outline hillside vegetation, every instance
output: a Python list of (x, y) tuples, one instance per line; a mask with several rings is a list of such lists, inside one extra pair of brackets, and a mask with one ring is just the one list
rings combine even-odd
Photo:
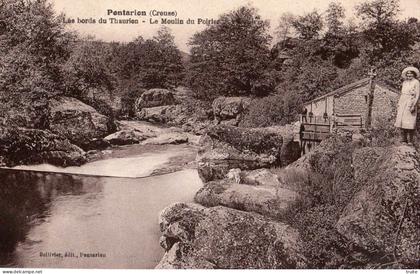
[[(275, 37), (269, 35), (269, 22), (263, 19), (253, 7), (247, 6), (220, 15), (219, 24), (210, 26), (194, 35), (190, 41), (191, 51), (188, 57), (176, 47), (171, 30), (163, 26), (153, 38), (145, 39), (140, 36), (128, 43), (107, 43), (66, 31), (61, 17), (54, 14), (51, 6), (46, 0), (36, 1), (7, 1), (0, 7), (0, 57), (3, 67), (0, 73), (1, 83), (2, 113), (7, 112), (6, 105), (11, 104), (21, 96), (35, 98), (39, 101), (58, 94), (75, 97), (96, 108), (103, 114), (118, 116), (133, 117), (135, 100), (148, 88), (173, 88), (183, 85), (191, 88), (193, 96), (200, 100), (211, 101), (219, 96), (249, 96), (257, 98), (244, 118), (243, 126), (254, 126), (284, 124), (293, 121), (301, 107), (302, 103), (366, 76), (371, 67), (375, 67), (380, 80), (393, 87), (400, 87), (400, 70), (408, 65), (420, 66), (420, 23), (417, 18), (400, 19), (398, 0), (371, 0), (353, 7), (358, 21), (346, 20), (344, 8), (338, 3), (331, 3), (326, 11), (315, 11), (299, 16), (291, 14), (280, 14)], [(35, 127), (48, 127), (44, 122), (40, 121)]]

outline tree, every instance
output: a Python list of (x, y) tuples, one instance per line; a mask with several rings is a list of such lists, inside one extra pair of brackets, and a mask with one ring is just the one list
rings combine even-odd
[(369, 44), (370, 46), (366, 47), (366, 53), (371, 62), (374, 62), (379, 60), (390, 53), (400, 55), (405, 51), (409, 50), (411, 46), (415, 43), (417, 32), (414, 28), (410, 28), (409, 22), (401, 22), (397, 20), (396, 16), (399, 12), (399, 0), (374, 0), (356, 6), (357, 15), (363, 20), (364, 33), (365, 39)]
[(0, 5), (0, 61), (2, 65), (2, 69), (0, 72), (0, 89), (4, 93), (27, 92), (42, 92), (46, 94), (51, 94), (55, 93), (62, 88), (61, 83), (60, 65), (68, 57), (69, 53), (68, 42), (72, 39), (72, 35), (64, 30), (64, 26), (62, 22), (62, 18), (55, 16), (51, 4), (48, 4), (47, 0), (27, 0), (23, 1), (3, 0)]
[(354, 28), (352, 25), (346, 26), (343, 21), (345, 17), (345, 10), (340, 3), (331, 2), (326, 12), (325, 18), (326, 24), (328, 28), (322, 40), (323, 44), (321, 54), (323, 59), (332, 59), (335, 66), (342, 68), (346, 68), (351, 64), (351, 60), (355, 58), (359, 55), (360, 37), (357, 33), (354, 33)]
[(175, 44), (174, 37), (166, 26), (162, 26), (154, 38), (145, 40), (141, 36), (121, 48), (121, 53), (118, 62), (120, 69), (118, 73), (120, 79), (131, 86), (136, 85), (140, 88), (169, 88), (174, 87), (180, 84), (184, 76), (184, 70), (181, 53)]
[(396, 16), (400, 12), (399, 4), (399, 0), (372, 0), (369, 2), (364, 2), (356, 6), (357, 15), (361, 17), (369, 29), (370, 28), (376, 28), (380, 26), (388, 23), (394, 21)]
[(66, 91), (67, 95), (73, 96), (78, 98), (85, 97), (90, 93), (95, 94), (95, 91), (106, 92), (111, 92), (114, 86), (114, 80), (109, 69), (108, 57), (110, 54), (110, 47), (105, 43), (100, 41), (96, 41), (91, 37), (89, 37), (73, 43), (73, 49), (69, 58), (62, 68), (65, 82)]
[(301, 38), (305, 40), (315, 39), (319, 37), (320, 32), (322, 29), (324, 25), (322, 18), (322, 17), (317, 11), (313, 11), (310, 13), (308, 13), (302, 16), (297, 17), (293, 22), (293, 25), (296, 30)]
[(286, 39), (294, 36), (294, 32), (293, 23), (296, 19), (294, 15), (290, 13), (284, 13), (280, 16), (278, 25), (275, 31), (275, 33), (279, 42), (285, 41)]
[(218, 24), (210, 26), (203, 31), (195, 34), (192, 38), (189, 43), (192, 46), (191, 53), (190, 67), (188, 73), (188, 83), (195, 90), (198, 97), (208, 99), (212, 99), (219, 95), (260, 95), (267, 94), (272, 88), (272, 84), (270, 79), (267, 75), (266, 70), (269, 64), (269, 55), (270, 57), (269, 45), (271, 38), (267, 31), (269, 26), (268, 22), (261, 19), (254, 8), (250, 7), (240, 7), (240, 8), (220, 16)]
[(343, 28), (343, 20), (345, 17), (345, 10), (341, 4), (339, 3), (331, 2), (328, 7), (326, 11), (326, 24), (328, 28), (328, 29), (327, 33), (334, 36), (338, 36), (342, 34)]
[(51, 5), (45, 0), (2, 0), (0, 4), (0, 62), (1, 66), (0, 75), (0, 117), (6, 121), (7, 126), (14, 125), (35, 128), (48, 128), (48, 114), (47, 109), (48, 99), (56, 94), (62, 93), (63, 89), (60, 67), (65, 61), (69, 54), (68, 42), (73, 39), (73, 35), (65, 31), (61, 18), (54, 15)]

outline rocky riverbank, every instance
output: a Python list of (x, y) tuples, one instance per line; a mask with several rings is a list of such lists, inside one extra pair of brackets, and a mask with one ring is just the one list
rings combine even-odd
[[(44, 163), (59, 166), (77, 166), (100, 157), (102, 151), (114, 146), (137, 144), (148, 146), (186, 143), (197, 144), (200, 136), (190, 133), (185, 133), (181, 128), (156, 125), (147, 122), (133, 121), (118, 121), (100, 113), (92, 107), (74, 98), (60, 96), (56, 96), (43, 103), (42, 116), (42, 124), (39, 120), (40, 118), (35, 111), (42, 111), (38, 109), (34, 109), (28, 101), (26, 108), (22, 106), (25, 111), (18, 112), (13, 108), (9, 110), (0, 122), (0, 166), (8, 166), (37, 164)], [(32, 104), (37, 105), (36, 101)]]
[[(420, 202), (418, 192), (420, 179), (419, 154), (415, 147), (397, 146), (377, 147), (369, 143), (368, 137), (349, 134), (337, 134), (326, 140), (309, 153), (300, 158), (300, 146), (293, 138), (293, 127), (242, 128), (238, 126), (249, 101), (242, 98), (218, 98), (210, 109), (187, 105), (192, 99), (184, 100), (185, 94), (156, 89), (145, 93), (136, 102), (137, 118), (144, 121), (117, 121), (99, 113), (91, 107), (73, 98), (57, 97), (44, 104), (48, 110), (41, 121), (36, 115), (26, 115), (23, 121), (16, 111), (4, 117), (0, 131), (0, 166), (10, 166), (45, 163), (60, 166), (80, 165), (89, 162), (122, 156), (118, 153), (129, 144), (131, 153), (140, 154), (175, 146), (181, 153), (184, 146), (188, 146), (187, 152), (178, 154), (151, 174), (169, 173), (186, 168), (197, 168), (204, 185), (195, 195), (195, 203), (182, 204), (178, 203), (168, 207), (160, 214), (161, 244), (166, 253), (157, 268), (409, 268), (418, 265), (419, 222), (417, 214)], [(7, 121), (18, 121), (9, 125)]]
[[(267, 135), (267, 131), (255, 129), (251, 131), (222, 126), (213, 129), (203, 140), (198, 157), (198, 168), (205, 185), (196, 193), (195, 204), (174, 204), (162, 211), (159, 218), (162, 235), (161, 246), (167, 251), (156, 268), (385, 268), (409, 268), (418, 265), (418, 248), (420, 227), (417, 214), (420, 202), (418, 194), (420, 179), (419, 154), (414, 147), (398, 146), (383, 148), (366, 146), (362, 147), (347, 136), (335, 136), (325, 141), (315, 150), (285, 168), (273, 167), (282, 165), (279, 159), (282, 138), (278, 135)], [(259, 142), (258, 149), (253, 149), (255, 142)]]

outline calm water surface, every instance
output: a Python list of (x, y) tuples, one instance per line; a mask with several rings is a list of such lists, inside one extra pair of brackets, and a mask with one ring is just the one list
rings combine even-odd
[[(0, 170), (0, 266), (45, 268), (49, 267), (60, 268), (153, 268), (163, 255), (163, 250), (159, 245), (159, 228), (157, 219), (160, 211), (171, 203), (192, 201), (195, 193), (202, 186), (196, 170), (189, 169), (178, 172), (160, 176), (144, 178), (120, 178), (41, 173), (36, 171)], [(66, 252), (73, 253), (76, 257), (57, 258), (40, 256), (41, 252), (60, 253), (64, 256)], [(81, 258), (79, 253), (103, 253), (106, 258)], [(114, 169), (117, 165), (123, 170), (128, 161), (117, 159), (114, 165), (108, 162)], [(148, 155), (154, 159), (162, 165), (162, 158), (157, 155)], [(143, 166), (150, 172), (150, 163)]]

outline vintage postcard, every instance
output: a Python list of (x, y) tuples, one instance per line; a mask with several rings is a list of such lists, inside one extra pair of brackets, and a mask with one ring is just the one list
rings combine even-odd
[(231, 0), (152, 0), (0, 0), (0, 272), (15, 273), (28, 269), (74, 269), (396, 269), (415, 274), (419, 269), (420, 99), (420, 0)]

